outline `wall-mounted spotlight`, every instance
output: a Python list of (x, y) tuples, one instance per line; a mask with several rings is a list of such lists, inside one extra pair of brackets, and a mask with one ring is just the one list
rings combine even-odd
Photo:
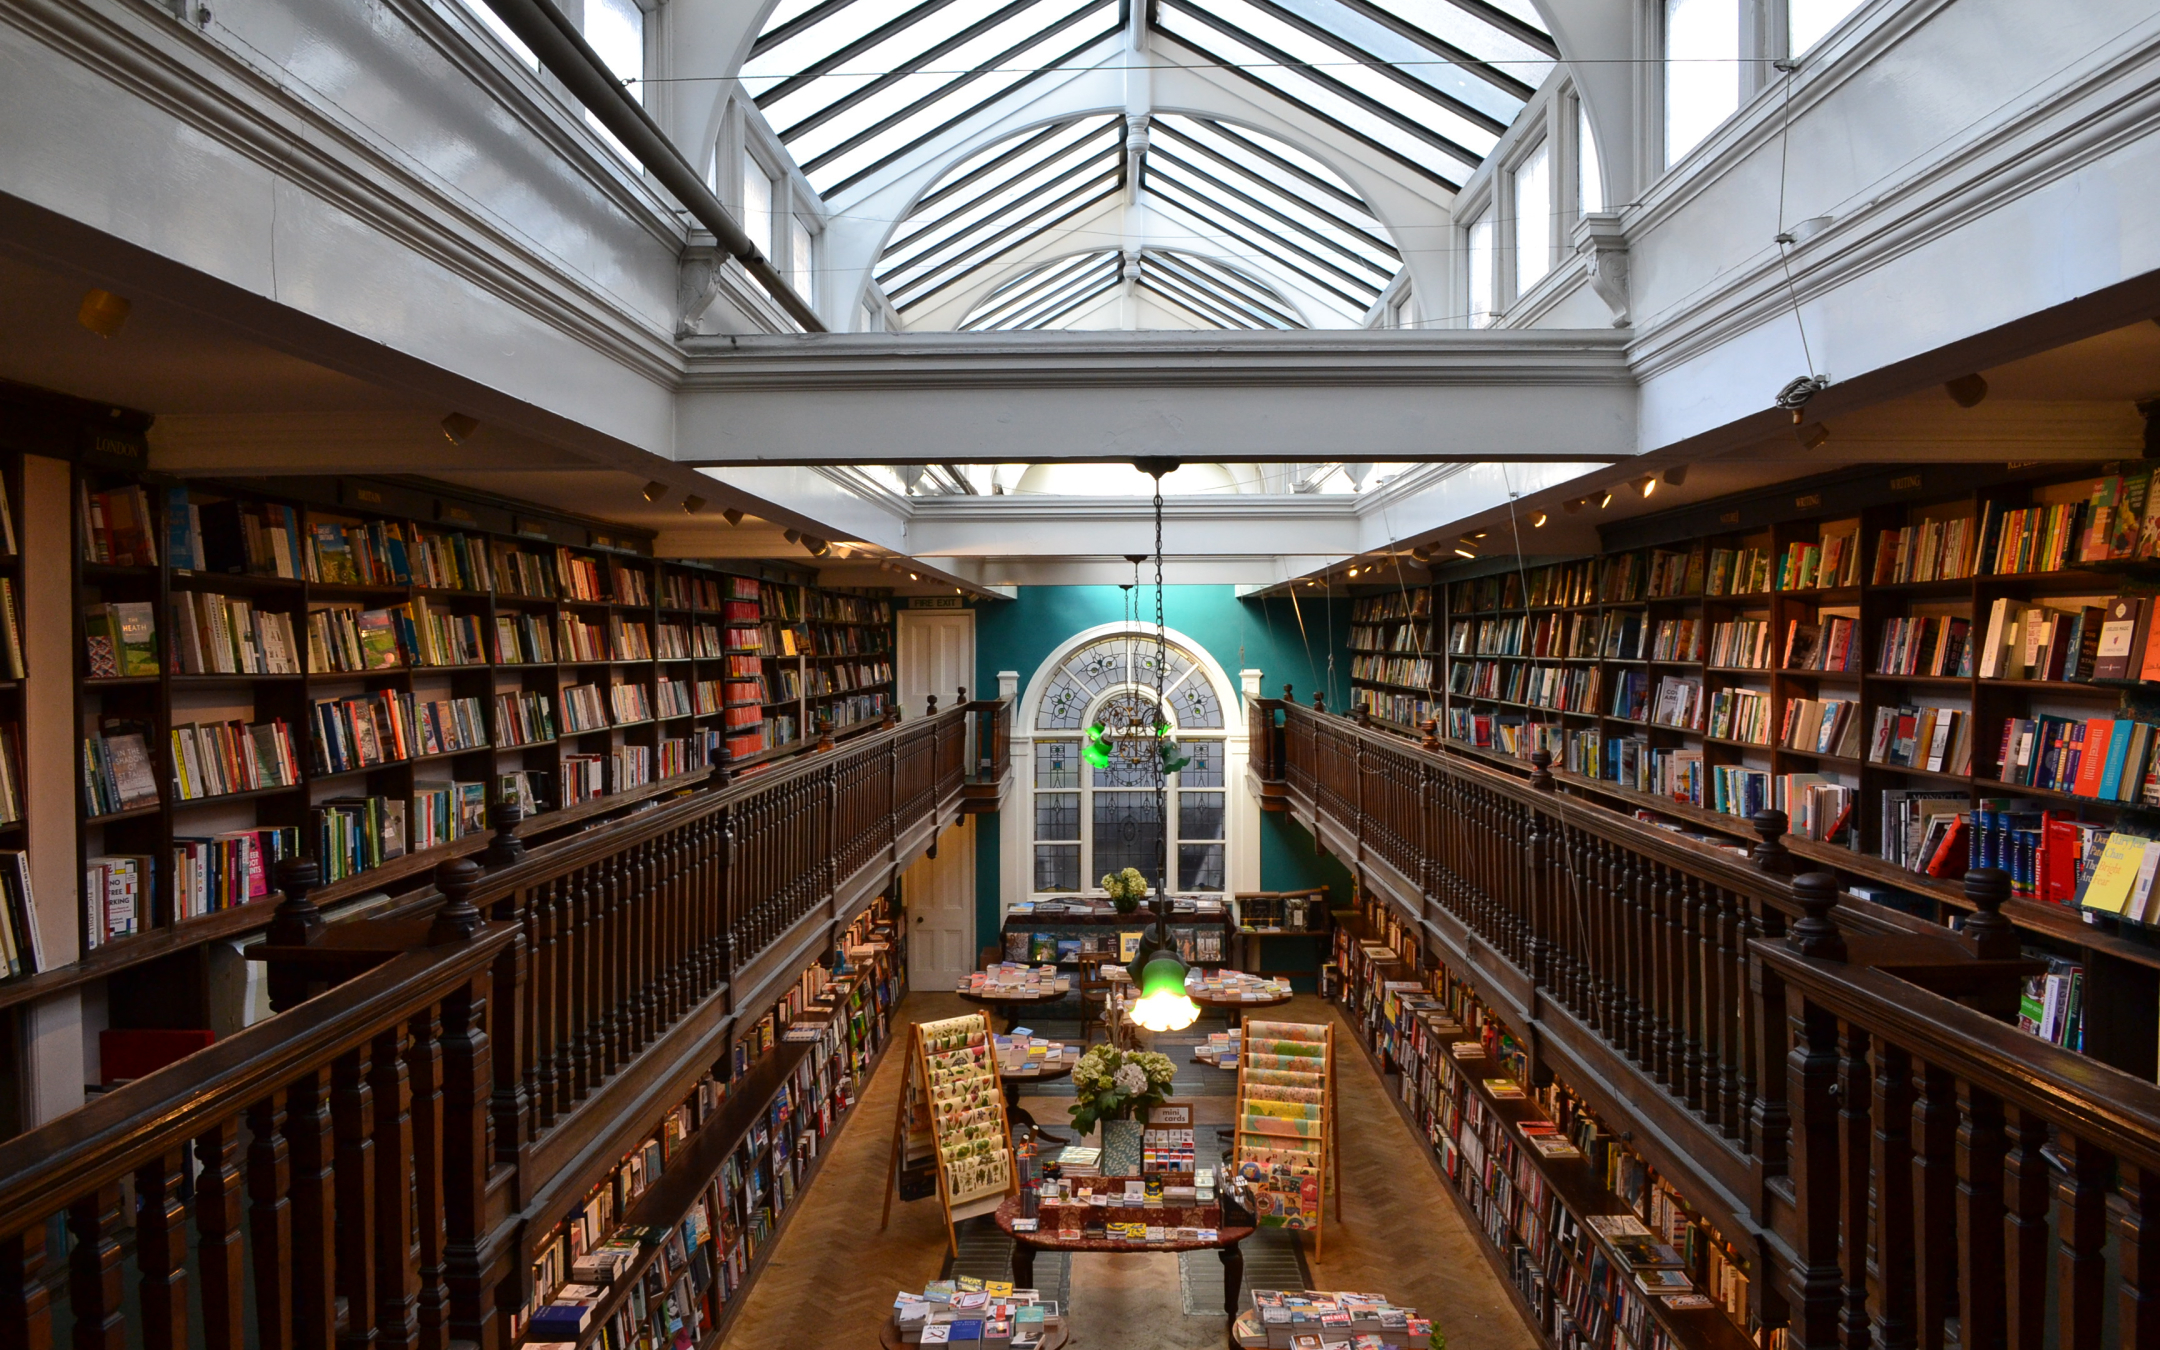
[(1989, 385), (1981, 375), (1975, 373), (1955, 378), (1945, 383), (1944, 388), (1950, 398), (1962, 408), (1972, 408), (1985, 399), (1989, 391)]
[(1458, 546), (1453, 551), (1456, 556), (1471, 560), (1475, 560), (1478, 556), (1475, 550), (1471, 548), (1462, 546)]
[(1360, 569), (1356, 567), (1352, 567), (1348, 569), (1347, 576), (1350, 578), (1358, 577)]
[(1634, 481), (1633, 485), (1641, 498), (1647, 499), (1653, 495), (1658, 485), (1658, 479), (1654, 476), (1645, 476)]
[(476, 433), (480, 425), (477, 419), (465, 414), (453, 412), (441, 419), (440, 426), (447, 438), (454, 444), (460, 444)]
[(830, 552), (830, 545), (826, 540), (805, 536), (801, 541), (803, 547), (813, 556), (823, 557)]
[(799, 531), (791, 527), (783, 530), (783, 537), (788, 543), (793, 544), (799, 542), (802, 537)]
[(1545, 526), (1549, 518), (1546, 512), (1531, 512), (1530, 519), (1533, 528), (1541, 528)]
[(1586, 503), (1586, 499), (1580, 498), (1566, 500), (1562, 505), (1564, 513), (1572, 515), (1580, 513)]
[(1795, 433), (1800, 443), (1805, 449), (1812, 450), (1819, 448), (1830, 439), (1830, 434), (1826, 425), (1819, 423), (1810, 423), (1800, 426)]
[(1597, 504), (1600, 510), (1608, 508), (1614, 499), (1614, 493), (1608, 489), (1600, 492)]
[(1689, 467), (1685, 465), (1676, 465), (1664, 470), (1662, 477), (1665, 484), (1674, 487), (1681, 487), (1685, 482)]
[(730, 526), (739, 526), (745, 514), (738, 508), (729, 507), (724, 509), (722, 513), (723, 517)]
[(694, 495), (687, 495), (681, 504), (681, 508), (685, 514), (694, 515), (701, 511), (707, 504), (704, 498)]
[(910, 571), (908, 575), (910, 582), (920, 582), (920, 577), (916, 572)]
[(643, 486), (642, 493), (643, 499), (649, 503), (655, 502), (664, 496), (668, 490), (667, 485), (657, 481), (649, 481)]
[(78, 311), (78, 321), (84, 328), (105, 339), (109, 339), (117, 334), (131, 311), (131, 301), (104, 290), (93, 288), (85, 293)]

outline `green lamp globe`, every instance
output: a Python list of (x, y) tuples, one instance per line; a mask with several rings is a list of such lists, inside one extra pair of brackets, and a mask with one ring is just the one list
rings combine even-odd
[(1199, 1015), (1199, 1008), (1186, 993), (1185, 984), (1188, 967), (1172, 947), (1164, 947), (1150, 956), (1140, 970), (1137, 982), (1140, 996), (1132, 1011), (1133, 1020), (1148, 1031), (1158, 1032), (1181, 1030), (1192, 1025)]

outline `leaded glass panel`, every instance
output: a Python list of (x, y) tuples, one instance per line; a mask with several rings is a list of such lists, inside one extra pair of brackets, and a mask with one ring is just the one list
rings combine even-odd
[(1180, 841), (1201, 840), (1220, 840), (1224, 838), (1225, 794), (1219, 791), (1180, 791), (1179, 796), (1178, 836)]
[(1117, 872), (1133, 866), (1153, 882), (1161, 868), (1163, 843), (1157, 796), (1153, 791), (1098, 791), (1092, 795), (1092, 862), (1089, 871), (1091, 878)]
[(1080, 742), (1071, 740), (1039, 740), (1034, 743), (1035, 766), (1034, 785), (1037, 789), (1061, 790), (1079, 788)]
[(1035, 838), (1046, 841), (1078, 841), (1080, 837), (1079, 793), (1038, 792), (1034, 794), (1035, 808)]
[(1076, 844), (1037, 844), (1035, 848), (1034, 889), (1039, 892), (1073, 892), (1079, 890), (1079, 876), (1080, 846)]
[(1179, 890), (1186, 892), (1220, 892), (1223, 888), (1223, 871), (1224, 843), (1206, 843), (1202, 844), (1181, 844), (1179, 848)]
[(1224, 741), (1197, 739), (1180, 742), (1191, 762), (1178, 773), (1181, 787), (1224, 787)]

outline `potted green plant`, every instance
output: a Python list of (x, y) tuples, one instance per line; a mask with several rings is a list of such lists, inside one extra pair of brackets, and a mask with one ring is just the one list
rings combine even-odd
[(1149, 890), (1145, 878), (1136, 868), (1128, 867), (1117, 873), (1104, 875), (1101, 879), (1101, 886), (1119, 914), (1128, 914), (1135, 912)]
[(1097, 1045), (1084, 1052), (1072, 1074), (1077, 1100), (1070, 1113), (1076, 1131), (1084, 1134), (1102, 1125), (1102, 1154), (1099, 1167), (1103, 1176), (1139, 1175), (1142, 1133), (1149, 1113), (1166, 1099), (1175, 1075), (1175, 1065), (1166, 1055), (1145, 1051), (1122, 1051), (1110, 1045)]

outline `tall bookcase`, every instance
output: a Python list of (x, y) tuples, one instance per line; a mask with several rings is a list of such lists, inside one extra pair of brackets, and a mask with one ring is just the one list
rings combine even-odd
[[(2160, 560), (2150, 539), (2124, 558), (2082, 560), (2078, 542), (2114, 479), (2139, 477), (2138, 463), (2007, 467), (1929, 466), (1823, 479), (1604, 527), (1605, 553), (1566, 561), (1491, 560), (1442, 570), (1422, 603), (1419, 588), (1378, 590), (1358, 599), (1356, 661), (1403, 660), (1420, 602), (1432, 611), (1431, 684), (1372, 678), (1385, 669), (1360, 666), (1353, 702), (1383, 727), (1414, 736), (1423, 726), (1405, 713), (1426, 699), (1441, 743), (1462, 755), (1520, 760), (1542, 746), (1568, 789), (1722, 843), (1747, 843), (1757, 803), (1788, 811), (1788, 848), (1870, 897), (1949, 923), (1971, 908), (1956, 877), (1911, 870), (1909, 825), (1931, 811), (1990, 821), (2014, 872), (2030, 871), (2030, 826), (2097, 827), (2160, 837), (2160, 808), (2003, 778), (2005, 727), (2016, 719), (2114, 719), (2160, 726), (2160, 687), (2135, 679), (2149, 639)], [(2036, 951), (2081, 968), (2087, 1053), (2151, 1077), (2160, 1054), (2160, 927), (2047, 900), (2020, 874), (2020, 893), (2004, 908)], [(1985, 648), (2000, 602), (2063, 613), (2066, 624), (2124, 594), (2149, 597), (2127, 679), (1984, 677)], [(1887, 710), (1896, 729), (1901, 711), (1957, 715), (1937, 759), (1921, 744), (1910, 761), (1877, 752), (1877, 717)], [(1844, 702), (1855, 734), (1787, 740), (1786, 713)], [(1796, 551), (1833, 541), (1852, 565), (1831, 575), (1792, 575)], [(1761, 584), (1715, 585), (1710, 560), (1748, 556)], [(1761, 649), (1718, 650), (1722, 624), (1763, 624)], [(1785, 659), (1794, 624), (1815, 632), (1817, 660)], [(1712, 720), (1721, 703), (1760, 707), (1755, 728)], [(1848, 660), (1821, 659), (1829, 634), (1849, 627)], [(1973, 656), (1935, 664), (1946, 629)], [(1659, 689), (1696, 691), (1684, 713)], [(2044, 554), (2067, 537), (2068, 562)], [(2002, 543), (2006, 519), (2024, 554)], [(1919, 640), (1897, 660), (1901, 631)], [(1692, 624), (1695, 645), (1674, 642)]]
[[(276, 894), (266, 880), (201, 897), (181, 888), (175, 845), (261, 832), (260, 869), (294, 846), (324, 865), (325, 900), (390, 884), (478, 844), (488, 800), (522, 788), (543, 818), (564, 821), (702, 781), (717, 763), (750, 770), (799, 743), (809, 700), (766, 693), (787, 660), (767, 653), (766, 595), (799, 615), (821, 595), (805, 572), (752, 562), (729, 569), (652, 557), (649, 536), (412, 480), (173, 481), (77, 466), (75, 693), (81, 739), (101, 738), (110, 723), (139, 733), (156, 799), (101, 813), (80, 802), (80, 866), (115, 856), (145, 860), (135, 934), (92, 939), (98, 912), (85, 903), (85, 945), (194, 942), (251, 926)], [(181, 604), (223, 596), (290, 623), (298, 665), (290, 673), (180, 672)], [(283, 724), (293, 757), (291, 781), (185, 799), (176, 776), (177, 730), (220, 723)], [(92, 675), (85, 614), (113, 602), (147, 604), (155, 617), (155, 673)], [(155, 561), (111, 561), (110, 527), (100, 528), (99, 495), (139, 491)], [(292, 525), (294, 549), (372, 538), (383, 566), (356, 563), (359, 579), (329, 580), (261, 526)], [(408, 744), (365, 750), (370, 730), (327, 720), (325, 711), (353, 701), (383, 713), (406, 706)], [(350, 626), (373, 657), (339, 670), (310, 659), (310, 625), (333, 623)], [(449, 831), (426, 847), (416, 794), (447, 788)], [(354, 835), (404, 850), (367, 867), (338, 862)], [(439, 740), (424, 725), (429, 704), (439, 705)]]

